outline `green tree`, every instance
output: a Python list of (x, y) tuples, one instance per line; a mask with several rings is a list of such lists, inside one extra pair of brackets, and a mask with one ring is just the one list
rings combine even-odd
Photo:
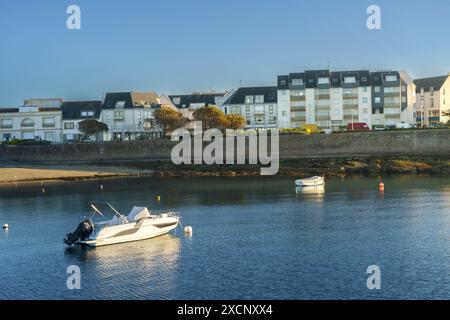
[(84, 141), (93, 135), (99, 133), (104, 132), (109, 130), (108, 126), (104, 123), (98, 121), (94, 119), (87, 119), (85, 120), (80, 122), (78, 126), (79, 126), (79, 130), (83, 135), (83, 139), (82, 137), (81, 141)]
[(161, 129), (164, 136), (169, 132), (182, 127), (186, 125), (189, 119), (184, 118), (181, 112), (178, 111), (166, 106), (162, 106), (160, 109), (155, 110), (153, 114), (154, 118), (153, 123)]

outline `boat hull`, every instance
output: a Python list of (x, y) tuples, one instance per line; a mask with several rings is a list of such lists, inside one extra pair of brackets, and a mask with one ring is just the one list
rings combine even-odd
[(300, 179), (295, 181), (296, 186), (301, 187), (308, 187), (323, 186), (324, 184), (324, 178), (322, 177), (312, 177), (314, 178)]
[(156, 222), (151, 219), (147, 219), (142, 222), (133, 223), (114, 226), (103, 229), (92, 237), (83, 241), (78, 241), (77, 244), (95, 247), (131, 242), (149, 239), (166, 234), (177, 227), (179, 223), (178, 218), (169, 217), (164, 219), (160, 219)]

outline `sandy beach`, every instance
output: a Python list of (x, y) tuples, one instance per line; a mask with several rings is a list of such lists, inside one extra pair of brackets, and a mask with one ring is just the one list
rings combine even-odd
[(110, 166), (106, 167), (98, 166), (52, 166), (27, 166), (5, 167), (0, 167), (0, 183), (21, 182), (25, 182), (51, 180), (76, 180), (93, 179), (107, 177), (122, 177), (153, 173), (153, 170), (139, 170), (127, 168)]

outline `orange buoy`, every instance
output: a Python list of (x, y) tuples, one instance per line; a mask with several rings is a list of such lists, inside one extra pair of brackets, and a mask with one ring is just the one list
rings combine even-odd
[(385, 187), (384, 183), (382, 182), (380, 182), (379, 185), (379, 190), (382, 190), (383, 191)]

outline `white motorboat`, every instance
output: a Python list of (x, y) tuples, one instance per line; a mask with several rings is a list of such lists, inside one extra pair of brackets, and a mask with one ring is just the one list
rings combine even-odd
[[(93, 213), (91, 218), (87, 218), (82, 221), (74, 232), (66, 235), (64, 242), (69, 246), (75, 244), (92, 246), (94, 247), (147, 239), (159, 236), (167, 233), (176, 228), (180, 222), (180, 215), (176, 212), (168, 212), (152, 213), (145, 207), (135, 207), (125, 216), (120, 213), (108, 203), (90, 203)], [(105, 217), (103, 212), (99, 210), (100, 205), (104, 206), (114, 213), (112, 219), (99, 222), (93, 222), (93, 218), (97, 214)]]
[(295, 181), (296, 186), (301, 187), (324, 186), (325, 179), (324, 176), (314, 176), (312, 177), (303, 179), (299, 179)]

